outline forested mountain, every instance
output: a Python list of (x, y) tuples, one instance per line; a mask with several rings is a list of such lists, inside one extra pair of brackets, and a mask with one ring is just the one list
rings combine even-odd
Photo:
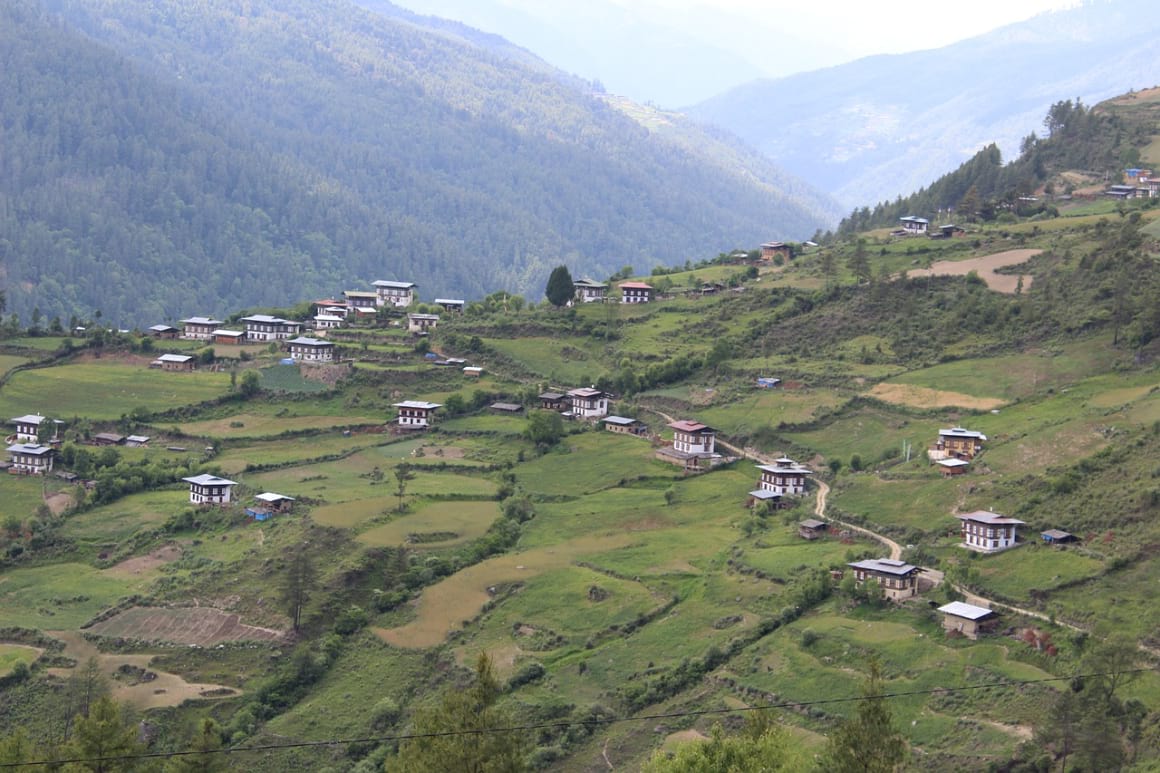
[(804, 237), (837, 218), (832, 202), (737, 144), (666, 117), (661, 121), (610, 102), (520, 50), (465, 28), (399, 13), (390, 18), (338, 1), (283, 0), (133, 3), (126, 0), (18, 0), (0, 6), (0, 115), (4, 152), (0, 159), (0, 242), (9, 306), (26, 318), (37, 307), (45, 317), (101, 312), (114, 324), (145, 323), (254, 305), (281, 305), (366, 284), (375, 278), (417, 280), (424, 294), (478, 297), (498, 288), (538, 293), (551, 267), (566, 259), (580, 272), (604, 275), (628, 263), (640, 268), (779, 237)]
[(689, 109), (692, 116), (727, 128), (766, 153), (780, 165), (831, 192), (851, 207), (915, 192), (992, 142), (1007, 156), (1016, 155), (1020, 139), (1038, 126), (1049, 105), (1064, 97), (1078, 97), (1089, 103), (1160, 81), (1160, 6), (1146, 0), (1109, 0), (1040, 16), (943, 48), (900, 55), (870, 57), (836, 67), (773, 80), (754, 81)]

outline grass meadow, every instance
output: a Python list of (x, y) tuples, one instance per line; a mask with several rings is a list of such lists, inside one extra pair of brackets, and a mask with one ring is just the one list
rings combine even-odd
[(144, 589), (141, 580), (130, 580), (83, 564), (71, 563), (58, 563), (48, 566), (9, 569), (4, 573), (0, 587), (0, 627), (13, 626), (51, 630), (76, 629), (104, 609), (114, 604), (122, 597)]

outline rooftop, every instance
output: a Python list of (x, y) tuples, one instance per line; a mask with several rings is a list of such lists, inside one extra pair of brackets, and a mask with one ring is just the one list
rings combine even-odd
[(255, 496), (255, 499), (269, 503), (273, 503), (281, 501), (295, 501), (295, 498), (271, 492), (265, 492)]
[(955, 601), (938, 608), (938, 611), (959, 617), (972, 620), (978, 620), (993, 614), (992, 610), (958, 601)]
[(234, 481), (209, 474), (202, 474), (195, 476), (182, 478), (182, 480), (193, 484), (207, 486), (211, 485), (220, 486), (229, 486), (238, 485)]
[(335, 343), (328, 341), (322, 340), (310, 337), (300, 336), (287, 341), (287, 344), (294, 344), (306, 346), (314, 346), (333, 347)]
[(615, 416), (608, 416), (601, 420), (605, 423), (623, 426), (629, 426), (633, 424), (639, 423), (637, 419), (627, 417)]
[(163, 354), (156, 359), (161, 362), (184, 363), (194, 359), (192, 355), (188, 355), (167, 353), (168, 354)]
[(413, 401), (409, 400), (394, 404), (393, 407), (402, 408), (409, 408), (431, 410), (437, 409), (442, 406), (442, 404), (423, 401)]
[(38, 425), (47, 419), (46, 417), (36, 414), (30, 414), (12, 419), (9, 423), (14, 423)]
[(377, 280), (372, 283), (375, 287), (398, 289), (410, 289), (418, 286), (414, 283), (406, 282), (386, 280)]
[(690, 420), (680, 420), (671, 423), (667, 426), (681, 432), (693, 433), (708, 432), (714, 432), (713, 428), (696, 421)]
[(19, 453), (40, 456), (52, 452), (53, 449), (49, 446), (44, 446), (37, 444), (15, 444), (8, 447), (7, 450), (10, 453)]
[(248, 322), (272, 324), (298, 325), (300, 323), (269, 315), (259, 314), (242, 318), (242, 322)]
[(982, 432), (968, 430), (960, 427), (956, 427), (948, 429), (940, 429), (939, 436), (950, 437), (973, 438), (981, 440), (987, 440), (987, 438)]
[(625, 289), (642, 289), (653, 290), (652, 286), (642, 282), (624, 282), (619, 285), (620, 288)]
[(606, 394), (602, 391), (591, 387), (586, 388), (579, 388), (568, 391), (568, 396), (586, 398), (603, 396), (602, 395)]
[(848, 566), (875, 572), (900, 576), (904, 576), (918, 571), (918, 567), (901, 561), (882, 558), (884, 559), (866, 559), (861, 561), (849, 563)]
[(1007, 517), (1000, 514), (988, 511), (976, 511), (971, 513), (955, 516), (961, 520), (966, 520), (993, 525), (1022, 525), (1026, 522), (1016, 519)]
[(210, 325), (217, 326), (223, 324), (223, 320), (218, 320), (206, 317), (192, 317), (181, 321), (185, 324), (200, 325)]

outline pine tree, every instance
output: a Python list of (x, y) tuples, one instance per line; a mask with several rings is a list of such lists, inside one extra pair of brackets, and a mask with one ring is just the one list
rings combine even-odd
[(171, 758), (164, 767), (164, 773), (223, 773), (229, 769), (228, 758), (223, 754), (216, 752), (222, 748), (222, 737), (217, 723), (211, 718), (205, 718), (200, 723), (196, 734), (191, 741), (189, 751), (193, 753)]
[(905, 759), (906, 747), (904, 739), (894, 725), (892, 713), (889, 706), (881, 696), (883, 688), (881, 665), (875, 657), (869, 661), (869, 672), (855, 716), (845, 721), (831, 737), (826, 749), (821, 768), (830, 773), (893, 773)]
[(549, 302), (554, 306), (558, 308), (565, 306), (574, 298), (575, 290), (573, 280), (567, 267), (561, 264), (552, 270), (546, 287), (545, 294)]
[(63, 750), (64, 758), (87, 760), (82, 763), (71, 763), (64, 769), (70, 773), (117, 773), (136, 769), (134, 760), (123, 758), (138, 754), (143, 750), (137, 739), (137, 729), (126, 720), (118, 704), (109, 697), (104, 696), (92, 703), (87, 716), (77, 716), (73, 736)]
[(294, 631), (298, 630), (301, 623), (302, 612), (316, 581), (316, 573), (306, 545), (302, 545), (291, 555), (284, 580), (282, 592), (282, 599), (286, 606), (287, 614), (291, 617)]

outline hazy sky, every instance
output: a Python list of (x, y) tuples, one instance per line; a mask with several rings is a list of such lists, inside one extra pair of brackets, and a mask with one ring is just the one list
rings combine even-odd
[[(963, 3), (944, 0), (710, 0), (612, 0), (623, 7), (639, 9), (652, 6), (663, 19), (663, 13), (687, 11), (698, 7), (725, 10), (751, 19), (760, 26), (792, 20), (798, 37), (823, 40), (855, 57), (879, 53), (895, 53), (939, 47), (1012, 23), (1027, 19), (1041, 12), (1080, 5), (1080, 0), (969, 0)], [(538, 4), (538, 0), (511, 0), (514, 5), (526, 7)], [(585, 0), (550, 0), (567, 5)]]

